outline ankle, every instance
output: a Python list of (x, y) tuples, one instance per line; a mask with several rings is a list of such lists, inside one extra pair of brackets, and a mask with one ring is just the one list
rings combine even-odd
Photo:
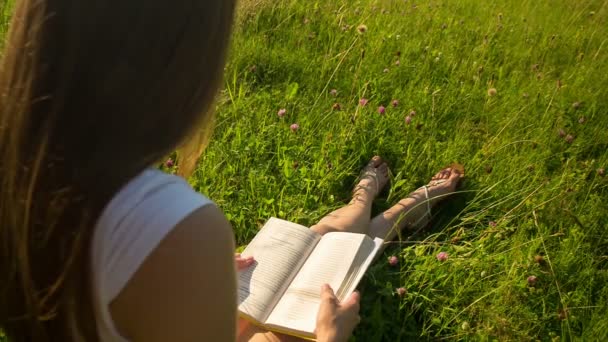
[(410, 197), (405, 198), (399, 201), (399, 205), (403, 207), (401, 208), (402, 215), (401, 220), (403, 221), (405, 228), (411, 229), (418, 225), (424, 218), (427, 218), (428, 214), (427, 205), (425, 202), (424, 194), (422, 197), (410, 195)]
[(376, 189), (371, 186), (367, 185), (368, 186), (358, 185), (353, 191), (353, 199), (357, 198), (361, 198), (365, 200), (366, 201), (372, 201), (376, 198), (376, 194), (375, 190)]
[(403, 205), (404, 204), (406, 204), (412, 206), (418, 205), (418, 204), (422, 203), (427, 200), (424, 190), (424, 189), (421, 188), (411, 193), (406, 197), (400, 200), (399, 203)]

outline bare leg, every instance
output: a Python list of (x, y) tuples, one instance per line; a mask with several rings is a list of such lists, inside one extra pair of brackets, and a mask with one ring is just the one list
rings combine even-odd
[(349, 204), (334, 211), (323, 218), (315, 225), (310, 228), (322, 234), (334, 231), (345, 231), (366, 234), (369, 230), (372, 203), (374, 199), (386, 184), (388, 180), (388, 167), (379, 156), (375, 156), (363, 170), (358, 184), (353, 191), (353, 198)]
[[(349, 204), (332, 212), (323, 218), (315, 225), (309, 228), (319, 233), (323, 234), (334, 231), (354, 232), (367, 234), (370, 226), (371, 208), (374, 199), (386, 184), (388, 180), (388, 167), (379, 156), (375, 156), (362, 171), (359, 182), (353, 191), (353, 198)], [(259, 327), (252, 325), (242, 319), (239, 320), (238, 341), (250, 341), (262, 342), (267, 341), (272, 342), (305, 341), (299, 338), (287, 335), (271, 332)]]
[[(379, 191), (373, 192), (369, 182), (362, 176), (361, 182), (354, 192), (353, 200), (348, 205), (333, 212), (324, 218), (316, 225), (310, 228), (323, 234), (332, 231), (341, 231), (367, 233), (372, 237), (379, 237), (387, 241), (394, 239), (397, 234), (405, 227), (415, 229), (425, 226), (428, 222), (428, 208), (433, 206), (454, 191), (459, 181), (464, 175), (455, 169), (447, 168), (433, 176), (428, 186), (428, 199), (424, 188), (418, 189), (392, 207), (369, 222), (372, 201)], [(239, 329), (239, 341), (274, 342), (299, 342), (304, 341), (295, 337), (271, 332), (245, 323), (245, 326)], [(372, 167), (383, 170), (379, 161), (373, 159), (366, 168)], [(386, 182), (385, 178), (384, 183), (378, 182), (383, 186)]]
[(436, 204), (454, 191), (458, 183), (463, 176), (458, 170), (450, 168), (446, 168), (435, 175), (427, 187), (428, 195), (428, 201), (424, 188), (418, 189), (389, 209), (375, 217), (371, 222), (370, 229), (370, 236), (382, 238), (386, 241), (392, 241), (404, 228), (417, 229), (423, 227), (427, 224), (430, 219), (428, 212), (429, 208)]

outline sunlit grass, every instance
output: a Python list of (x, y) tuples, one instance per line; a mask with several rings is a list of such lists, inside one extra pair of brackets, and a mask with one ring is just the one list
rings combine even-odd
[[(458, 195), (439, 209), (431, 231), (394, 244), (385, 255), (399, 255), (399, 266), (390, 268), (385, 258), (373, 267), (363, 285), (363, 320), (354, 339), (362, 341), (416, 340), (421, 339), (540, 340), (562, 339), (601, 340), (607, 336), (608, 236), (606, 232), (608, 180), (597, 172), (608, 165), (607, 60), (606, 51), (607, 9), (604, 1), (508, 1), (502, 4), (471, 1), (398, 2), (346, 1), (327, 3), (292, 1), (266, 3), (241, 15), (226, 73), (226, 83), (219, 106), (217, 131), (192, 181), (195, 187), (215, 199), (233, 223), (239, 244), (246, 244), (270, 215), (310, 225), (347, 200), (359, 169), (373, 153), (388, 158), (392, 171), (392, 189), (375, 205), (380, 211), (426, 181), (435, 171), (455, 160), (467, 166), (467, 179)], [(439, 262), (435, 256), (442, 251), (449, 253), (448, 261)], [(394, 291), (400, 286), (408, 290), (401, 299)], [(538, 278), (533, 287), (526, 281), (531, 274)], [(405, 119), (413, 109), (416, 113), (408, 126)], [(360, 97), (370, 100), (365, 107), (358, 106)], [(301, 127), (295, 134), (289, 128), (293, 122)], [(361, 23), (368, 28), (362, 35), (356, 29)], [(384, 116), (376, 112), (380, 105), (387, 107)], [(285, 107), (285, 116), (276, 115)]]

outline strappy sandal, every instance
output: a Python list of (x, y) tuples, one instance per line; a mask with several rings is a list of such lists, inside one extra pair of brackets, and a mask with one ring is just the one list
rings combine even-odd
[(357, 180), (357, 187), (356, 185), (352, 192), (354, 194), (362, 188), (362, 187), (358, 185), (363, 179), (370, 177), (373, 179), (375, 188), (375, 195), (379, 194), (381, 189), (379, 185), (380, 183), (376, 169), (386, 162), (379, 156), (374, 156), (379, 158), (378, 165), (377, 167), (373, 167), (373, 159), (367, 164), (360, 174)]
[[(360, 175), (357, 181), (357, 185), (358, 184), (364, 179), (369, 177), (373, 178), (374, 182), (373, 181), (375, 188), (375, 194), (378, 194), (380, 190), (379, 187), (379, 181), (377, 173), (377, 171), (373, 170), (364, 170)], [(353, 189), (353, 194), (355, 193), (363, 187), (358, 185)]]
[[(423, 215), (416, 221), (410, 224), (411, 228), (415, 229), (414, 233), (409, 236), (414, 236), (422, 230), (429, 224), (432, 219), (431, 204), (430, 205), (431, 199), (429, 196), (429, 188), (440, 185), (448, 181), (445, 179), (438, 179), (440, 180), (435, 180), (417, 189), (416, 191), (424, 189), (425, 197), (425, 201), (427, 209), (426, 213)], [(463, 166), (459, 164), (454, 163), (447, 167), (442, 169), (443, 170), (450, 168), (462, 175), (456, 186), (457, 188), (460, 184), (460, 181), (465, 175)], [(421, 225), (421, 221), (422, 221), (428, 218), (428, 222), (427, 220), (426, 223)]]

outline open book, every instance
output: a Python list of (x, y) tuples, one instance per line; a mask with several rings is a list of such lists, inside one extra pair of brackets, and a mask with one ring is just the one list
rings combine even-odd
[(354, 290), (379, 250), (383, 241), (379, 238), (373, 239), (364, 234), (340, 232), (333, 232), (321, 235), (303, 226), (272, 217), (264, 226), (242, 253), (243, 257), (251, 256), (255, 257), (255, 263), (249, 268), (239, 273), (239, 311), (241, 316), (270, 330), (311, 339), (315, 337), (316, 318), (320, 304), (321, 286), (329, 283), (339, 300), (345, 300)]

